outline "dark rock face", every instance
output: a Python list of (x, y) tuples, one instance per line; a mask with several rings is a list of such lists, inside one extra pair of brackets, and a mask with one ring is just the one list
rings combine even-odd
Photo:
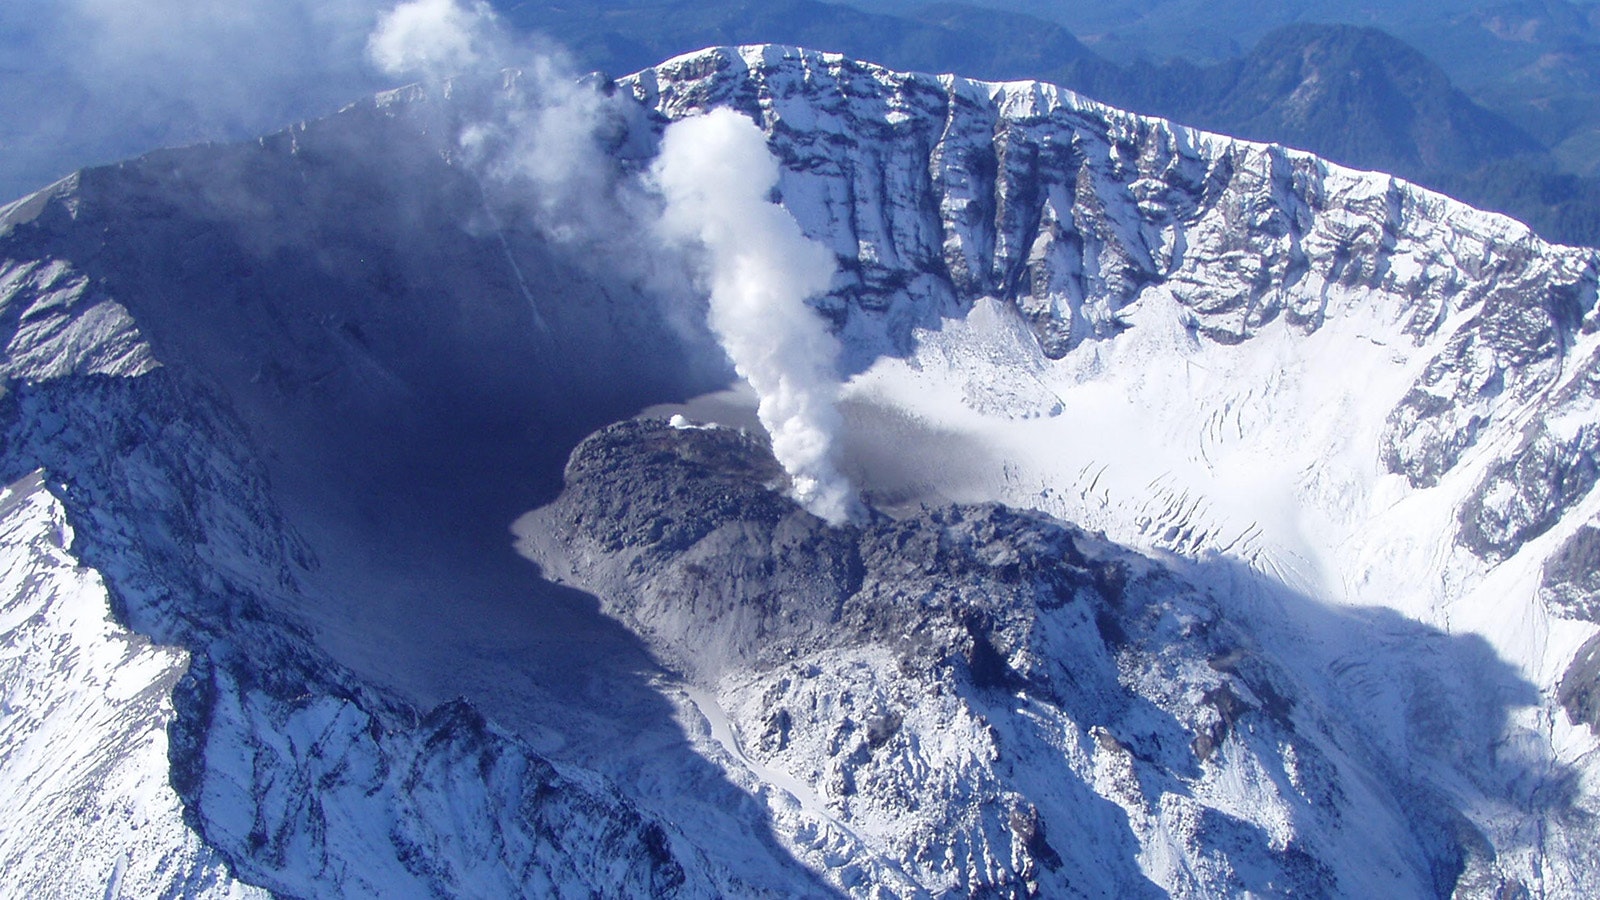
[(1485, 560), (1498, 561), (1511, 556), (1528, 541), (1548, 531), (1593, 489), (1600, 472), (1600, 424), (1586, 414), (1600, 398), (1600, 356), (1593, 356), (1583, 364), (1576, 375), (1551, 394), (1545, 406), (1546, 413), (1521, 430), (1517, 447), (1492, 465), (1462, 506), (1459, 516), (1462, 542)]
[(1578, 529), (1545, 563), (1542, 573), (1540, 596), (1553, 612), (1564, 617), (1600, 623), (1600, 529), (1591, 523)]
[(1587, 641), (1575, 656), (1559, 683), (1557, 696), (1572, 722), (1586, 724), (1596, 733), (1600, 733), (1600, 635)]
[(1011, 670), (1008, 661), (1022, 652), (1036, 611), (1076, 605), (1087, 623), (1109, 607), (1120, 565), (1091, 563), (1077, 547), (1081, 534), (1044, 516), (995, 506), (944, 508), (898, 523), (877, 515), (869, 525), (831, 528), (778, 493), (786, 481), (763, 441), (727, 428), (677, 429), (635, 420), (614, 426), (585, 441), (573, 454), (562, 499), (542, 516), (549, 531), (603, 559), (627, 559), (626, 581), (651, 587), (618, 596), (620, 615), (648, 626), (655, 637), (694, 667), (707, 657), (731, 666), (771, 667), (824, 647), (888, 642), (902, 648), (904, 658), (960, 662), (973, 683), (986, 688), (1046, 687)]
[[(924, 886), (953, 877), (966, 893), (1002, 896), (1135, 891), (1152, 886), (1131, 864), (1124, 838), (1160, 824), (1181, 834), (1181, 854), (1196, 854), (1194, 885), (1209, 890), (1296, 885), (1295, 891), (1324, 896), (1344, 877), (1324, 844), (1339, 832), (1350, 758), (1331, 759), (1327, 720), (1301, 712), (1301, 688), (1216, 612), (1215, 602), (1157, 564), (1048, 517), (991, 504), (932, 508), (897, 521), (877, 514), (863, 524), (831, 528), (779, 494), (784, 479), (762, 443), (737, 430), (632, 420), (598, 432), (574, 450), (561, 498), (523, 523), (527, 550), (551, 572), (593, 591), (610, 612), (645, 636), (658, 654), (698, 684), (721, 687), (720, 701), (766, 763), (811, 775), (820, 799), (842, 822), (893, 822), (877, 845)], [(1204, 794), (1210, 778), (1236, 765), (1261, 766), (1299, 791), (1291, 805), (1304, 820), (1287, 846), (1261, 844), (1259, 823), (1202, 803), (1177, 815), (1169, 791)], [(1429, 839), (1405, 851), (1443, 871), (1460, 872), (1463, 851), (1454, 841)], [(1419, 835), (1450, 814), (1428, 798), (1411, 804)], [(919, 842), (936, 838), (954, 854), (940, 858)], [(1394, 786), (1410, 797), (1431, 797), (1414, 786)]]

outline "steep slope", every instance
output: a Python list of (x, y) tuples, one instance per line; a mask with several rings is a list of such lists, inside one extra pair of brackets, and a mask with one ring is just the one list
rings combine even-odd
[[(161, 683), (172, 694), (167, 757), (150, 781), (171, 784), (190, 828), (152, 851), (179, 886), (215, 870), (286, 896), (739, 895), (820, 893), (811, 876), (769, 845), (758, 811), (688, 746), (674, 707), (650, 686), (655, 668), (637, 641), (592, 611), (592, 601), (548, 584), (512, 553), (506, 529), (515, 513), (550, 492), (568, 441), (641, 403), (704, 383), (652, 303), (630, 305), (533, 234), (492, 230), (491, 194), (444, 161), (428, 129), (439, 109), (421, 103), (399, 116), (390, 97), (257, 144), (174, 152), (83, 174), (3, 211), (0, 280), (6, 395), (0, 399), (0, 468), (9, 480), (43, 469), (76, 533), (73, 556), (102, 575), (122, 625), (189, 657), (187, 672)], [(113, 742), (52, 769), (54, 784), (90, 785), (119, 749)], [(6, 677), (5, 694), (22, 703), (23, 679), (52, 664), (33, 656)], [(660, 779), (622, 789), (609, 775), (634, 778), (648, 758)], [(630, 347), (660, 331), (661, 353), (641, 361)], [(47, 787), (20, 769), (17, 796)], [(7, 835), (34, 834), (23, 820), (7, 821)], [(691, 821), (701, 836), (688, 843), (675, 823)], [(83, 686), (58, 686), (84, 705)], [(122, 871), (106, 865), (101, 890)]]
[[(0, 406), (6, 467), (43, 467), (61, 502), (19, 484), (15, 493), (51, 519), (43, 535), (14, 540), (23, 585), (14, 605), (49, 599), (47, 578), (63, 576), (29, 559), (57, 544), (55, 569), (69, 539), (74, 557), (95, 569), (67, 569), (80, 586), (58, 603), (94, 603), (94, 584), (103, 576), (117, 614), (138, 636), (70, 628), (68, 615), (93, 626), (92, 609), (44, 607), (16, 639), (17, 662), (4, 671), (12, 739), (20, 742), (7, 790), (73, 804), (57, 813), (76, 830), (59, 835), (33, 828), (37, 802), (11, 805), (6, 834), (33, 838), (9, 855), (49, 867), (38, 878), (42, 896), (73, 896), (76, 886), (173, 889), (183, 896), (230, 890), (240, 881), (291, 896), (483, 894), (715, 893), (712, 881), (677, 862), (662, 824), (645, 817), (590, 772), (561, 769), (460, 701), (424, 711), (356, 676), (324, 655), (292, 610), (304, 601), (314, 559), (282, 519), (236, 421), (166, 368), (98, 375), (63, 372), (36, 382), (16, 381)], [(83, 308), (58, 291), (45, 301), (69, 316)], [(99, 708), (120, 699), (128, 718), (111, 724)], [(24, 735), (52, 742), (47, 764)], [(58, 845), (76, 832), (93, 850)], [(92, 680), (68, 679), (77, 658)], [(616, 861), (605, 871), (591, 866), (596, 855)], [(187, 650), (139, 648), (149, 640)], [(61, 519), (83, 526), (73, 540)], [(82, 799), (99, 784), (115, 790)]]
[(183, 804), (167, 779), (168, 726), (173, 718), (172, 689), (186, 672), (186, 654), (125, 630), (114, 622), (104, 582), (70, 555), (73, 533), (64, 510), (37, 474), (0, 492), (0, 557), (7, 563), (0, 584), (5, 603), (0, 613), (0, 684), (6, 688), (4, 740), (0, 747), (0, 777), (9, 814), (29, 827), (8, 828), (0, 845), (0, 867), (7, 873), (8, 889), (22, 895), (253, 897), (265, 894), (231, 879), (222, 858), (185, 823)]

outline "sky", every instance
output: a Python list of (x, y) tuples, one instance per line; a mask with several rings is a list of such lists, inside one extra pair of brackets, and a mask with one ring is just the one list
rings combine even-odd
[(376, 0), (80, 0), (8, 0), (0, 5), (0, 197), (9, 200), (45, 185), (85, 165), (109, 162), (159, 147), (213, 140), (237, 140), (276, 130), (304, 118), (325, 114), (395, 82), (368, 59), (367, 42), (387, 4)]

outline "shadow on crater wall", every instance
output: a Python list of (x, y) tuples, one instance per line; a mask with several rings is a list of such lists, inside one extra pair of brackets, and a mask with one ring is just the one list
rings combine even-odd
[[(509, 526), (517, 515), (555, 496), (568, 450), (583, 436), (650, 403), (682, 399), (727, 384), (721, 351), (685, 336), (627, 275), (565, 253), (528, 228), (500, 227), (486, 204), (504, 202), (444, 158), (436, 109), (420, 107), (397, 117), (365, 106), (253, 144), (159, 152), (127, 164), (85, 171), (73, 195), (53, 200), (0, 240), (5, 257), (65, 260), (89, 279), (91, 291), (126, 306), (165, 369), (127, 384), (136, 410), (141, 391), (170, 401), (137, 416), (177, 419), (177, 431), (201, 436), (221, 429), (270, 486), (271, 515), (238, 526), (271, 544), (276, 514), (302, 548), (277, 585), (242, 600), (282, 643), (308, 631), (339, 665), (423, 710), (461, 698), (542, 753), (608, 775), (644, 810), (674, 821), (712, 821), (717, 832), (746, 835), (737, 845), (704, 847), (737, 879), (783, 892), (832, 893), (778, 848), (756, 803), (693, 750), (656, 682), (662, 670), (636, 637), (599, 613), (594, 598), (551, 584), (513, 551)], [(118, 474), (120, 463), (79, 460), (28, 413), (82, 418), (81, 429), (121, 429), (89, 408), (102, 393), (69, 378), (50, 399), (13, 408), (7, 470), (43, 466), (86, 485), (80, 497), (126, 494), (124, 487), (89, 484)], [(132, 621), (205, 657), (214, 633), (173, 623), (222, 614), (203, 596), (169, 599), (176, 609), (149, 610), (112, 567), (107, 575)], [(182, 485), (158, 508), (78, 509), (75, 523), (92, 543), (98, 514), (146, 516), (144, 553), (171, 536), (151, 537), (168, 520), (187, 520), (182, 494), (227, 487)], [(188, 428), (183, 404), (197, 405), (207, 426)], [(645, 764), (667, 777), (638, 779)], [(156, 440), (132, 427), (128, 442)], [(272, 646), (238, 650), (266, 657)]]

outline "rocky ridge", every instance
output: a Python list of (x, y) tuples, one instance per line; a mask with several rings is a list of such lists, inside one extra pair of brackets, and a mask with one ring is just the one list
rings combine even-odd
[[(1326, 896), (1516, 889), (1497, 866), (1489, 842), (1431, 786), (1402, 777), (1347, 722), (1268, 658), (1209, 594), (1152, 560), (1046, 517), (993, 505), (944, 507), (894, 521), (880, 515), (861, 527), (830, 528), (776, 492), (783, 476), (762, 443), (738, 431), (633, 421), (600, 432), (575, 450), (561, 499), (521, 524), (529, 552), (552, 572), (591, 591), (693, 681), (711, 688), (751, 757), (813, 791), (784, 824), (803, 859), (821, 850), (828, 831), (917, 893), (996, 896), (1212, 896), (1245, 892)], [(769, 786), (769, 805), (782, 810), (787, 801)]]

